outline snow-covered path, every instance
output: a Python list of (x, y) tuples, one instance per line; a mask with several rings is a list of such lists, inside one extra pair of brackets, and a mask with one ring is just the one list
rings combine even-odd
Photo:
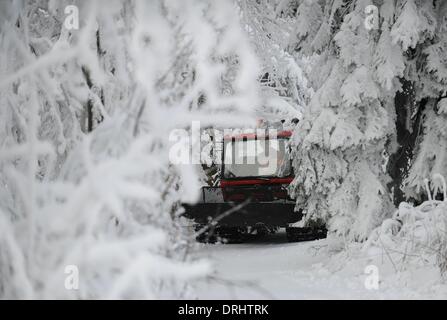
[[(390, 279), (386, 269), (387, 278), (393, 281), (382, 281), (379, 290), (368, 290), (365, 286), (365, 268), (368, 264), (368, 259), (358, 259), (347, 267), (340, 268), (333, 264), (328, 267), (329, 258), (325, 250), (326, 240), (295, 243), (288, 243), (284, 232), (242, 244), (201, 244), (201, 255), (212, 260), (217, 270), (216, 281), (202, 284), (198, 289), (198, 299), (352, 299), (385, 299), (440, 298), (439, 291), (427, 292), (421, 292), (422, 286), (415, 284), (403, 287), (397, 284), (395, 279)], [(403, 274), (400, 276), (412, 278), (419, 275), (407, 275)]]
[(200, 288), (199, 298), (206, 299), (232, 298), (237, 299), (258, 299), (267, 298), (288, 299), (339, 298), (345, 295), (328, 288), (326, 282), (316, 278), (319, 273), (324, 273), (321, 266), (325, 257), (318, 253), (318, 248), (325, 245), (325, 240), (296, 243), (288, 243), (284, 233), (279, 233), (259, 240), (255, 240), (242, 244), (229, 244), (203, 245), (203, 255), (210, 257), (215, 264), (217, 271), (216, 277), (225, 281), (218, 280), (214, 283), (207, 284)]

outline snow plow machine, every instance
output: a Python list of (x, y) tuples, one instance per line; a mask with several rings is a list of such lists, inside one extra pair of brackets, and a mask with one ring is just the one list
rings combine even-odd
[(294, 178), (290, 157), (290, 151), (289, 140), (292, 134), (290, 130), (279, 131), (273, 136), (269, 136), (266, 130), (265, 134), (249, 133), (223, 136), (222, 161), (220, 167), (220, 180), (218, 186), (206, 186), (201, 188), (201, 197), (198, 203), (191, 205), (184, 204), (185, 211), (184, 216), (194, 221), (197, 240), (201, 242), (211, 242), (221, 241), (229, 243), (235, 243), (242, 242), (253, 236), (260, 236), (275, 232), (281, 228), (285, 228), (288, 241), (292, 242), (318, 239), (326, 236), (326, 230), (322, 228), (304, 227), (291, 226), (302, 219), (302, 211), (295, 211), (295, 201), (289, 197), (287, 189)]

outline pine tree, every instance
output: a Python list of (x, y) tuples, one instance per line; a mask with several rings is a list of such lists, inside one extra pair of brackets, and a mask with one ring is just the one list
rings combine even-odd
[[(404, 24), (404, 18), (411, 19), (411, 23), (417, 27), (417, 34), (395, 39), (406, 49), (405, 44), (411, 43), (411, 47), (407, 56), (406, 77), (414, 86), (414, 103), (416, 107), (412, 114), (413, 118), (419, 113), (422, 119), (420, 127), (416, 127), (418, 138), (408, 177), (404, 181), (404, 186), (407, 196), (418, 199), (425, 196), (425, 180), (431, 180), (435, 174), (440, 174), (447, 178), (447, 115), (445, 107), (446, 103), (447, 87), (447, 6), (445, 1), (425, 2), (417, 2), (416, 16), (407, 17), (408, 10), (414, 14), (415, 2), (407, 1), (404, 5), (401, 16), (397, 20)], [(433, 192), (438, 193), (441, 187), (439, 180), (434, 179), (430, 185)], [(394, 32), (400, 35), (401, 31)]]
[[(297, 208), (304, 208), (306, 220), (322, 220), (326, 222), (330, 231), (340, 236), (355, 240), (363, 240), (391, 211), (391, 200), (386, 185), (390, 180), (384, 169), (387, 154), (390, 153), (395, 132), (393, 102), (396, 91), (400, 89), (398, 78), (403, 75), (404, 65), (400, 48), (393, 44), (390, 34), (391, 18), (383, 19), (379, 30), (369, 30), (364, 26), (365, 17), (364, 10), (367, 5), (371, 5), (371, 1), (344, 1), (342, 2), (326, 2), (323, 10), (325, 23), (314, 23), (326, 29), (330, 26), (331, 32), (329, 45), (320, 45), (324, 50), (314, 53), (311, 81), (315, 92), (306, 110), (304, 118), (295, 131), (294, 140), (296, 147), (294, 155), (294, 165), (297, 175), (291, 186), (291, 195), (297, 198)], [(385, 16), (390, 15), (389, 4), (384, 4), (381, 10)]]
[[(306, 109), (304, 119), (295, 132), (295, 169), (298, 174), (291, 189), (292, 195), (297, 198), (297, 208), (304, 208), (306, 219), (324, 219), (332, 231), (344, 235), (351, 235), (353, 239), (364, 239), (370, 230), (375, 226), (390, 212), (391, 204), (389, 199), (390, 191), (398, 195), (404, 187), (408, 197), (421, 198), (426, 180), (438, 173), (446, 175), (445, 133), (446, 57), (446, 6), (444, 1), (426, 1), (404, 0), (383, 2), (379, 9), (379, 29), (368, 31), (364, 26), (364, 8), (375, 3), (368, 1), (328, 1), (323, 3), (324, 20), (301, 24), (305, 29), (307, 25), (317, 25), (331, 32), (328, 40), (320, 41), (317, 31), (313, 41), (306, 38), (303, 44), (309, 49), (309, 43), (322, 43), (310, 49), (310, 60), (313, 66), (308, 76), (315, 93)], [(309, 4), (304, 0), (297, 11), (297, 19), (307, 19), (317, 16), (310, 14), (302, 18), (299, 12), (307, 12)], [(384, 168), (389, 159), (388, 168), (396, 181), (392, 181)], [(314, 29), (300, 30), (298, 34), (315, 34)], [(439, 181), (430, 185), (435, 192), (440, 189)], [(309, 56), (308, 51), (300, 49), (298, 57)]]

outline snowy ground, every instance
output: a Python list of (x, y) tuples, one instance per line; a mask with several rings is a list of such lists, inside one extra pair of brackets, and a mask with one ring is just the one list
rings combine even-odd
[[(384, 257), (357, 256), (352, 258), (352, 262), (345, 264), (346, 259), (331, 259), (327, 249), (327, 240), (314, 241), (297, 243), (288, 243), (284, 233), (280, 233), (261, 239), (253, 240), (243, 244), (201, 244), (201, 255), (210, 258), (217, 269), (215, 281), (203, 284), (198, 289), (198, 299), (416, 299), (447, 299), (447, 285), (439, 283), (439, 277), (436, 268), (425, 267), (411, 272), (396, 272)], [(377, 263), (381, 261), (379, 267), (380, 285), (378, 290), (372, 289), (368, 290), (365, 285), (365, 267), (372, 262)]]

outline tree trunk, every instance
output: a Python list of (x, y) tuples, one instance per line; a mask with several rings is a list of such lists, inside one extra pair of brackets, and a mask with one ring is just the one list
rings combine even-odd
[(396, 123), (396, 128), (397, 142), (399, 145), (398, 151), (390, 156), (387, 169), (392, 181), (387, 185), (393, 192), (393, 200), (396, 207), (401, 202), (407, 200), (402, 189), (402, 182), (407, 177), (414, 154), (414, 150), (416, 146), (416, 140), (420, 133), (421, 117), (426, 104), (428, 100), (424, 99), (416, 104), (415, 100), (413, 84), (406, 80), (402, 79), (402, 91), (397, 92), (395, 99)]

